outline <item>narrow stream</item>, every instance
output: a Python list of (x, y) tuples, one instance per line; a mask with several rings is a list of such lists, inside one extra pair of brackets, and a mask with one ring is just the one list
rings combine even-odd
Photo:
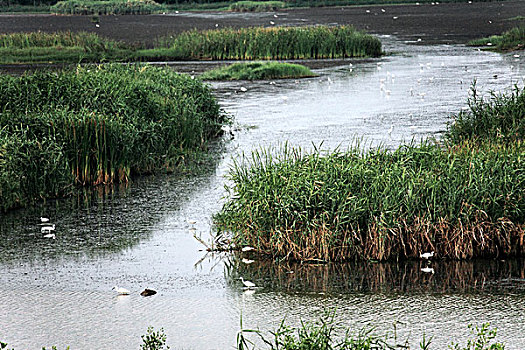
[[(357, 330), (372, 324), (380, 334), (393, 330), (394, 322), (399, 336), (408, 337), (415, 347), (423, 334), (433, 337), (433, 349), (445, 349), (452, 340), (464, 339), (468, 334), (467, 324), (489, 321), (498, 328), (498, 339), (506, 342), (509, 350), (525, 349), (525, 261), (434, 262), (435, 275), (422, 273), (420, 262), (377, 264), (371, 263), (311, 266), (257, 262), (247, 265), (230, 256), (205, 254), (204, 247), (193, 235), (208, 243), (213, 233), (212, 216), (222, 206), (225, 178), (231, 159), (261, 146), (278, 146), (284, 142), (307, 149), (322, 144), (323, 149), (345, 149), (359, 140), (362, 145), (394, 147), (402, 142), (440, 136), (452, 114), (464, 108), (472, 82), (483, 92), (508, 90), (515, 84), (523, 85), (525, 59), (508, 54), (502, 55), (459, 46), (419, 46), (382, 36), (387, 51), (395, 53), (380, 59), (353, 61), (347, 60), (316, 71), (320, 77), (294, 81), (214, 83), (217, 95), (225, 109), (235, 116), (237, 130), (233, 139), (217, 152), (217, 164), (197, 176), (160, 176), (137, 179), (132, 185), (98, 190), (82, 198), (55, 201), (2, 215), (0, 220), (0, 340), (17, 349), (39, 349), (43, 346), (75, 349), (137, 349), (148, 326), (165, 329), (171, 349), (233, 349), (241, 317), (244, 327), (274, 330), (283, 318), (291, 325), (322, 315), (325, 309), (337, 310), (336, 321)], [(41, 239), (39, 216), (48, 216), (56, 226), (56, 240)], [(238, 280), (239, 275), (251, 280), (261, 288), (247, 294)], [(132, 295), (118, 298), (111, 289), (115, 285), (131, 289)], [(158, 290), (157, 296), (145, 298), (138, 294), (146, 287)]]

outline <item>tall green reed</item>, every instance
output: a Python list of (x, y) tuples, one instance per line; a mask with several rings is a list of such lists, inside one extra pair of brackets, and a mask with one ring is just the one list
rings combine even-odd
[[(20, 127), (24, 130), (24, 137), (39, 144), (43, 140), (52, 139), (59, 149), (70, 177), (69, 186), (73, 183), (88, 185), (127, 181), (131, 175), (159, 171), (172, 171), (203, 153), (209, 140), (221, 134), (221, 127), (227, 118), (221, 111), (208, 86), (186, 75), (180, 75), (166, 68), (138, 65), (79, 66), (76, 70), (66, 70), (58, 72), (39, 72), (18, 77), (4, 75), (0, 77), (0, 127), (7, 137), (20, 138)], [(41, 158), (54, 159), (59, 157), (51, 152), (42, 152)], [(54, 187), (42, 186), (39, 191), (55, 194)], [(5, 152), (0, 159), (0, 165), (12, 153)], [(30, 189), (28, 197), (34, 198), (35, 189)], [(10, 195), (6, 189), (1, 197)], [(0, 166), (0, 173), (8, 171)]]
[(171, 49), (171, 55), (180, 59), (214, 59), (218, 60), (229, 59), (247, 60), (252, 59), (285, 59), (367, 57), (376, 57), (382, 54), (380, 41), (373, 36), (360, 32), (349, 26), (328, 27), (323, 25), (314, 27), (282, 27), (266, 28), (258, 27), (238, 29), (229, 28), (225, 29), (202, 31), (195, 30), (158, 39), (157, 47), (165, 47)]

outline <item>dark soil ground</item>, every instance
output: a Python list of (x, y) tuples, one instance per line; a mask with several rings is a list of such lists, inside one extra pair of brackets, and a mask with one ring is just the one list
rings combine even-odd
[(501, 33), (519, 23), (508, 19), (520, 15), (525, 15), (525, 1), (520, 0), (485, 2), (476, 2), (471, 4), (465, 3), (383, 6), (342, 7), (295, 9), (277, 12), (255, 13), (203, 12), (182, 12), (178, 14), (150, 15), (101, 16), (98, 28), (90, 16), (40, 15), (0, 15), (0, 33), (39, 31), (51, 32), (68, 30), (96, 32), (106, 37), (129, 42), (138, 42), (151, 43), (156, 37), (192, 29), (209, 29), (225, 27), (235, 27), (283, 25), (350, 24), (374, 34), (384, 34), (395, 35), (405, 40), (416, 40), (421, 37), (420, 44), (431, 43), (464, 43), (468, 40)]

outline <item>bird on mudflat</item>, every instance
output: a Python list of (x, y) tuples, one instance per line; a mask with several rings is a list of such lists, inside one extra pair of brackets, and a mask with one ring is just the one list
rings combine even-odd
[(115, 286), (111, 289), (114, 290), (119, 294), (117, 295), (129, 295), (130, 293), (131, 292), (127, 289), (120, 287)]

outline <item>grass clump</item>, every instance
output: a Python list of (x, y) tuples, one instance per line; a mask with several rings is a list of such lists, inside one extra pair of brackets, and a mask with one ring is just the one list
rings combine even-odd
[(229, 10), (236, 12), (257, 12), (274, 11), (285, 7), (285, 2), (281, 1), (238, 1), (233, 3), (229, 6)]
[(297, 78), (312, 77), (316, 76), (309, 68), (302, 65), (279, 62), (252, 62), (248, 63), (236, 63), (208, 71), (202, 74), (201, 78), (205, 80), (257, 80), (274, 79)]
[(237, 29), (225, 29), (202, 31), (195, 30), (164, 38), (159, 41), (158, 47), (170, 48), (172, 56), (180, 59), (249, 60), (254, 59), (277, 60), (288, 59), (366, 57), (370, 56), (375, 57), (382, 54), (380, 41), (373, 36), (360, 32), (349, 26), (328, 27), (323, 25), (314, 27), (277, 27), (267, 28), (257, 27)]
[(113, 60), (130, 55), (131, 47), (122, 43), (103, 38), (94, 33), (80, 32), (67, 32), (45, 33), (41, 32), (0, 34), (0, 63), (6, 64), (13, 63), (18, 63), (63, 62), (98, 62), (106, 60)]
[(468, 44), (472, 46), (486, 46), (489, 48), (499, 51), (504, 51), (523, 50), (525, 47), (525, 26), (519, 26), (511, 29), (505, 32), (501, 35), (497, 35), (486, 38), (478, 39), (469, 42)]
[(58, 1), (55, 5), (51, 6), (51, 11), (58, 14), (67, 14), (90, 15), (94, 14), (103, 15), (149, 14), (163, 11), (165, 8), (161, 5), (153, 0), (99, 0), (95, 1), (91, 0), (66, 0), (62, 1)]
[(467, 140), (482, 141), (487, 139), (507, 143), (525, 140), (525, 89), (515, 86), (510, 93), (504, 94), (491, 92), (488, 99), (478, 95), (475, 85), (473, 85), (468, 103), (469, 107), (468, 111), (462, 111), (454, 117), (454, 122), (448, 126), (448, 130), (445, 136), (448, 141), (452, 143), (457, 144)]
[(28, 204), (40, 198), (53, 197), (67, 194), (73, 184), (90, 185), (127, 181), (132, 174), (141, 174), (159, 171), (173, 171), (182, 164), (197, 157), (205, 151), (207, 142), (221, 133), (220, 127), (226, 118), (222, 113), (208, 86), (185, 75), (180, 75), (168, 69), (149, 66), (106, 65), (79, 68), (57, 72), (39, 72), (18, 77), (0, 75), (0, 203), (3, 210)]
[(470, 102), (471, 112), (460, 114), (445, 136), (445, 147), (427, 142), (417, 145), (404, 145), (393, 151), (377, 148), (365, 152), (357, 146), (345, 152), (306, 152), (285, 146), (282, 150), (260, 150), (235, 162), (230, 173), (232, 197), (214, 218), (219, 230), (232, 231), (234, 244), (255, 246), (262, 253), (273, 257), (306, 260), (342, 261), (352, 259), (369, 259), (380, 260), (418, 258), (421, 251), (435, 251), (440, 258), (463, 259), (477, 257), (519, 256), (525, 253), (523, 238), (525, 231), (525, 179), (522, 100), (525, 93), (522, 89), (510, 95), (501, 95), (489, 103), (475, 95)]

